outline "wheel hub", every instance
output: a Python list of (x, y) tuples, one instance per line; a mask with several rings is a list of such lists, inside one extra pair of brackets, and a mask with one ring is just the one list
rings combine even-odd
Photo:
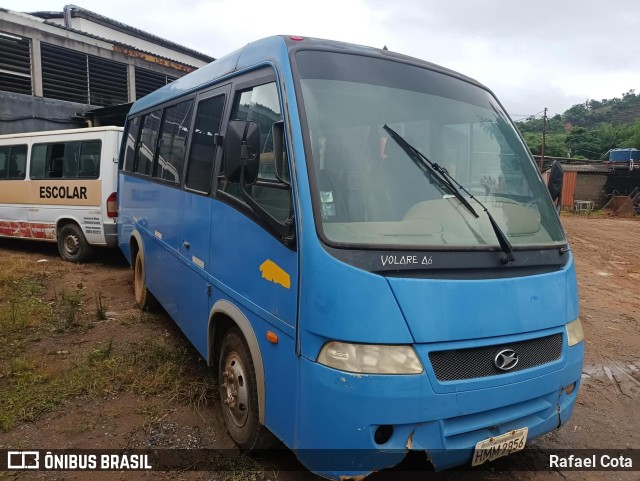
[(248, 418), (248, 391), (246, 383), (247, 379), (245, 373), (240, 357), (237, 353), (232, 352), (227, 355), (222, 376), (222, 380), (221, 391), (222, 401), (236, 426), (241, 427), (245, 424)]
[(79, 249), (80, 243), (78, 237), (74, 235), (67, 235), (64, 240), (64, 246), (65, 250), (68, 255), (72, 256), (76, 255)]

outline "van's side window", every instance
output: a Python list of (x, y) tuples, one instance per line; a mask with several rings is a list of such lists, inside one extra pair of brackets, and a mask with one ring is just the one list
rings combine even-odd
[(100, 170), (101, 141), (97, 140), (92, 141), (66, 142), (39, 144), (34, 144), (32, 148), (30, 178), (35, 179), (49, 179), (98, 178)]
[(27, 147), (26, 145), (19, 145), (17, 146), (6, 146), (0, 147), (0, 180), (6, 179), (21, 180), (25, 178)]
[(160, 124), (162, 110), (157, 110), (144, 116), (143, 120), (143, 124), (139, 146), (139, 151), (137, 154), (137, 164), (135, 167), (135, 172), (143, 175), (150, 176), (152, 172), (153, 162), (154, 159)]
[(124, 165), (120, 167), (127, 172), (131, 172), (133, 168), (137, 143), (138, 139), (140, 123), (140, 116), (129, 119), (127, 126), (127, 130), (124, 160)]
[(186, 188), (208, 194), (210, 190), (215, 158), (215, 135), (220, 132), (221, 122), (225, 101), (225, 94), (203, 100), (198, 103), (197, 111), (189, 159), (186, 181)]
[[(253, 120), (259, 124), (261, 148), (258, 178), (259, 185), (248, 186), (247, 190), (260, 205), (278, 220), (283, 221), (290, 217), (291, 205), (291, 195), (289, 190), (267, 185), (278, 183), (275, 171), (274, 154), (274, 147), (272, 135), (272, 128), (273, 124), (283, 119), (280, 106), (276, 84), (272, 82), (240, 92), (236, 95), (231, 119), (238, 120)], [(238, 185), (230, 184), (222, 177), (219, 183), (219, 189), (238, 197)]]
[(187, 140), (192, 117), (193, 100), (188, 100), (166, 108), (162, 123), (160, 141), (159, 140), (157, 162), (155, 168), (154, 177), (176, 183), (181, 183)]

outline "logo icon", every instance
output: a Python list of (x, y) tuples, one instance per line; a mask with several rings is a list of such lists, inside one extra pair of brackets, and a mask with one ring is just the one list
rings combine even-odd
[(501, 351), (495, 356), (494, 361), (494, 365), (499, 369), (503, 371), (508, 371), (514, 368), (517, 364), (519, 360), (518, 354), (514, 350), (510, 349), (506, 349)]
[(39, 469), (39, 451), (7, 451), (7, 470)]

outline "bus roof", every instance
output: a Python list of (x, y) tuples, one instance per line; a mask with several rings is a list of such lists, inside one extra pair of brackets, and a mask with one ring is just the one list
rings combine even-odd
[(322, 39), (281, 35), (266, 38), (252, 42), (241, 48), (208, 64), (189, 74), (143, 97), (134, 103), (129, 113), (133, 114), (214, 83), (219, 79), (233, 73), (267, 61), (282, 63), (287, 58), (290, 51), (308, 49), (327, 50), (378, 57), (416, 65), (446, 74), (477, 85), (486, 89), (483, 85), (472, 79), (456, 72), (426, 61), (387, 50), (335, 41)]
[(7, 139), (34, 137), (56, 135), (64, 135), (84, 133), (108, 131), (123, 131), (123, 127), (113, 126), (102, 126), (100, 127), (69, 129), (31, 132), (19, 133), (0, 135), (0, 140)]

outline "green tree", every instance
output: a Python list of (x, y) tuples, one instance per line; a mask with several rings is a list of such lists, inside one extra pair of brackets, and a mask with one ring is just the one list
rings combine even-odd
[(576, 127), (566, 136), (565, 145), (571, 152), (573, 157), (581, 156), (590, 159), (600, 159), (604, 153), (602, 150), (600, 140), (595, 131), (586, 129), (582, 127)]

